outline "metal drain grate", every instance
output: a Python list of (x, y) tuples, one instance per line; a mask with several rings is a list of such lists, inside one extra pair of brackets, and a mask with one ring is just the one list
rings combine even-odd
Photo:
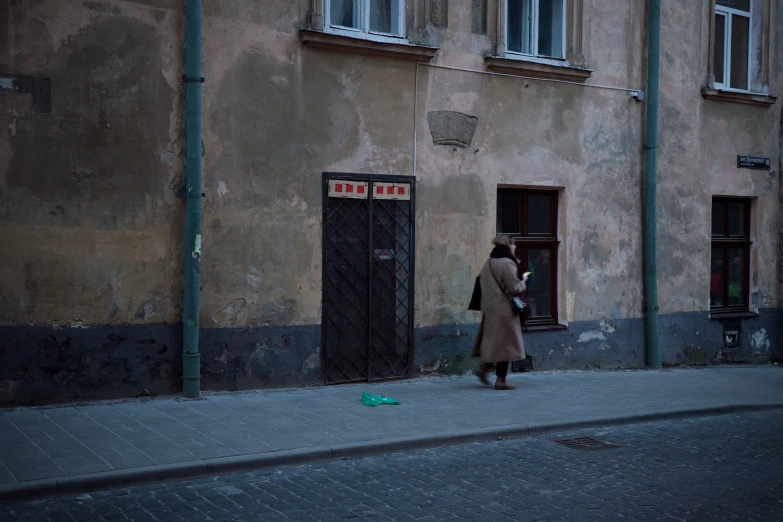
[(621, 447), (620, 445), (607, 442), (591, 436), (577, 436), (579, 437), (574, 437), (562, 439), (555, 439), (554, 442), (572, 449), (576, 449), (590, 451), (617, 448)]

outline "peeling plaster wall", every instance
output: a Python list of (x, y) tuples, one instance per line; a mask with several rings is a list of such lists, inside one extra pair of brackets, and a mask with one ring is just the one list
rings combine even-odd
[[(419, 372), (465, 371), (478, 315), (465, 310), (472, 286), (494, 234), (497, 186), (553, 188), (559, 190), (558, 314), (567, 331), (526, 333), (526, 344), (538, 368), (637, 367), (644, 365), (641, 241), (644, 106), (623, 92), (420, 66), (417, 90), (413, 62), (304, 47), (297, 32), (306, 22), (311, 1), (204, 1), (204, 227), (201, 305), (202, 386), (208, 390), (319, 383), (320, 372), (322, 172), (413, 174), (413, 125), (416, 129), (416, 367)], [(177, 392), (180, 385), (183, 206), (182, 4), (168, 0), (0, 1), (10, 19), (6, 46), (0, 45), (0, 71), (52, 78), (52, 115), (33, 114), (27, 95), (0, 93), (0, 337), (0, 403)], [(768, 155), (779, 166), (780, 101), (771, 109), (704, 100), (700, 93), (707, 71), (707, 3), (670, 2), (663, 5), (658, 226), (662, 350), (666, 364), (763, 360), (777, 345), (780, 301), (778, 173), (735, 169), (736, 154)], [(727, 325), (708, 319), (709, 225), (712, 195), (755, 196), (752, 292), (760, 317)], [(583, 55), (593, 73), (587, 84), (645, 89), (644, 0), (585, 2)], [(449, 1), (447, 27), (412, 29), (410, 37), (440, 47), (432, 64), (483, 70), (494, 36), (473, 34), (470, 0)], [(427, 117), (438, 110), (469, 116), (472, 136), (469, 146), (433, 144)], [(781, 31), (774, 31), (772, 94), (782, 92)], [(741, 330), (741, 349), (722, 353), (723, 326)]]
[(46, 77), (52, 79), (52, 114), (31, 113), (26, 95), (15, 95), (12, 102), (4, 92), (0, 128), (0, 265), (4, 268), (0, 290), (0, 325), (88, 326), (117, 323), (142, 324), (173, 322), (179, 320), (181, 207), (175, 195), (181, 173), (180, 144), (182, 103), (178, 86), (181, 67), (181, 15), (175, 2), (71, 2), (42, 0), (33, 2), (10, 2), (7, 8), (11, 29), (3, 72)]
[[(178, 1), (87, 1), (39, 0), (27, 2), (1, 1), (0, 15), (8, 29), (0, 42), (0, 72), (50, 78), (52, 83), (52, 114), (33, 113), (30, 95), (0, 92), (0, 329), (2, 333), (0, 384), (0, 402), (62, 400), (78, 395), (141, 394), (151, 373), (172, 382), (166, 369), (176, 363), (177, 346), (172, 346), (157, 326), (180, 321), (182, 204), (177, 198), (182, 176), (181, 127), (182, 13)], [(135, 326), (137, 343), (122, 343), (123, 329)]]

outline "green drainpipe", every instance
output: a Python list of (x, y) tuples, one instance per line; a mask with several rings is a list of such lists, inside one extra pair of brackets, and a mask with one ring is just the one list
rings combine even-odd
[(643, 240), (644, 262), (644, 282), (646, 309), (645, 322), (646, 354), (646, 363), (649, 368), (657, 369), (661, 368), (661, 360), (659, 342), (657, 279), (656, 224), (657, 162), (658, 133), (659, 69), (660, 41), (660, 0), (648, 0), (647, 73), (647, 90), (645, 152), (646, 162), (644, 184), (644, 225)]
[(183, 395), (188, 398), (197, 398), (200, 394), (199, 313), (199, 305), (202, 227), (202, 125), (201, 88), (203, 82), (201, 56), (201, 31), (202, 9), (201, 0), (186, 0), (186, 33), (185, 52), (186, 72), (184, 80), (186, 87), (186, 219), (185, 271), (183, 318)]

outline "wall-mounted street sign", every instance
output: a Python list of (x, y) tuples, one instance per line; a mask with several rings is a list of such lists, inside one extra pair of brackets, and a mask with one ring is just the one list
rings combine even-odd
[(745, 156), (737, 155), (737, 167), (742, 168), (757, 169), (770, 170), (770, 158), (763, 157)]

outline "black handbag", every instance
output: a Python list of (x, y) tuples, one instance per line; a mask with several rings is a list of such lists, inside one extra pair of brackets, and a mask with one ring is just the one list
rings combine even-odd
[(512, 310), (517, 314), (521, 315), (525, 312), (526, 306), (523, 300), (517, 296), (514, 296), (510, 301)]
[[(510, 305), (513, 312), (518, 315), (521, 315), (525, 312), (526, 306), (525, 302), (518, 296), (510, 297)], [(490, 271), (494, 280), (503, 293), (508, 297), (507, 291), (502, 287), (494, 274), (491, 264), (491, 259), (489, 265)]]
[(468, 310), (481, 311), (481, 293), (480, 276), (477, 276), (475, 280), (474, 287), (468, 308)]

